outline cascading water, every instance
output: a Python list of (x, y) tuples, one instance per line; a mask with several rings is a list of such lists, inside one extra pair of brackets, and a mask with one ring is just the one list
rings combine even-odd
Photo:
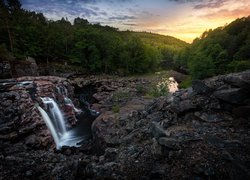
[(56, 102), (52, 99), (48, 97), (44, 97), (46, 98), (41, 98), (43, 102), (46, 107), (46, 109), (49, 109), (51, 115), (52, 115), (54, 122), (53, 122), (56, 129), (59, 133), (64, 134), (66, 133), (66, 123), (62, 113), (59, 108)]
[[(48, 97), (43, 97), (45, 98), (41, 98), (45, 106), (46, 110), (46, 111), (39, 106), (37, 107), (43, 118), (52, 135), (53, 138), (56, 145), (56, 148), (59, 149), (63, 146), (73, 146), (77, 147), (79, 146), (79, 142), (83, 141), (85, 139), (83, 135), (80, 135), (76, 133), (74, 129), (68, 130), (66, 128), (66, 122), (62, 113), (57, 104), (53, 99)], [(71, 100), (70, 102), (73, 104)]]
[[(63, 146), (72, 146), (79, 147), (82, 142), (87, 138), (91, 136), (91, 126), (93, 119), (95, 119), (99, 114), (99, 112), (93, 110), (88, 107), (90, 106), (86, 107), (85, 112), (80, 109), (76, 108), (71, 99), (66, 96), (68, 96), (68, 92), (66, 88), (62, 85), (56, 87), (59, 99), (64, 100), (64, 106), (70, 106), (79, 117), (80, 120), (74, 128), (66, 128), (66, 124), (68, 124), (68, 123), (64, 117), (64, 116), (58, 105), (54, 99), (49, 97), (42, 97), (41, 99), (44, 105), (44, 109), (39, 106), (37, 107), (43, 118), (52, 135), (53, 138), (56, 145), (56, 148), (59, 149)], [(86, 108), (87, 110), (90, 113), (86, 113)]]
[(51, 132), (53, 139), (56, 145), (56, 148), (59, 149), (60, 149), (59, 143), (60, 145), (59, 135), (54, 126), (50, 118), (46, 112), (47, 111), (45, 111), (39, 106), (37, 106), (37, 107), (43, 118), (45, 122), (47, 127), (48, 127), (50, 132)]

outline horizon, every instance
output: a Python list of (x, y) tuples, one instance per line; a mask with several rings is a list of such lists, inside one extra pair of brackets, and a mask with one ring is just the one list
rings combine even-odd
[(105, 25), (117, 28), (121, 31), (126, 31), (126, 30), (142, 32), (149, 32), (164, 35), (172, 36), (187, 42), (191, 43), (195, 38), (200, 37), (203, 32), (210, 29), (214, 29), (218, 27), (224, 26), (229, 23), (238, 18), (249, 16), (250, 8), (250, 1), (246, 0), (240, 0), (236, 1), (232, 0), (160, 0), (156, 2), (152, 2), (149, 0), (142, 1), (138, 0), (120, 0), (116, 1), (110, 0), (65, 0), (61, 1), (57, 0), (21, 0), (22, 7), (27, 10), (43, 13), (46, 18), (50, 20), (59, 20), (62, 18), (67, 18), (72, 23), (76, 17), (87, 19), (90, 23), (95, 24)]

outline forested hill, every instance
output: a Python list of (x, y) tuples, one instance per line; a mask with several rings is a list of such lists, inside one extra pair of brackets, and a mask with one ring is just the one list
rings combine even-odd
[(156, 34), (157, 33), (143, 32), (125, 31), (124, 30), (124, 34), (128, 35), (126, 36), (131, 36), (131, 35), (139, 37), (145, 44), (147, 44), (160, 48), (168, 48), (173, 50), (174, 51), (178, 51), (183, 49), (183, 47), (188, 47), (189, 45), (189, 44), (181, 40), (171, 36)]
[(193, 43), (182, 52), (178, 60), (180, 66), (186, 65), (194, 80), (196, 78), (201, 78), (209, 77), (214, 75), (227, 73), (250, 69), (250, 16), (237, 19), (231, 23), (223, 27), (215, 28), (217, 29), (207, 31), (202, 34), (200, 38), (195, 39)]
[(34, 57), (40, 63), (66, 63), (82, 67), (86, 72), (105, 73), (111, 73), (116, 72), (126, 74), (142, 73), (159, 70), (163, 61), (173, 61), (175, 55), (187, 46), (187, 43), (172, 37), (148, 33), (131, 32), (129, 31), (122, 32), (115, 28), (89, 23), (86, 19), (76, 18), (72, 25), (67, 19), (63, 18), (57, 21), (51, 21), (45, 18), (43, 14), (24, 10), (18, 0), (8, 0), (6, 1), (0, 0), (0, 55), (1, 59), (19, 61), (29, 56)]

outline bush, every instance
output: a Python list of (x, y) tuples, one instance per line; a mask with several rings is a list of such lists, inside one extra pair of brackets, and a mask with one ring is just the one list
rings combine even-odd
[(192, 78), (193, 77), (189, 76), (183, 80), (179, 85), (179, 88), (182, 89), (188, 88), (191, 87), (192, 83)]
[(237, 72), (245, 70), (250, 69), (250, 60), (243, 60), (241, 61), (232, 61), (228, 66), (228, 71), (231, 72)]
[(115, 113), (119, 113), (120, 109), (120, 106), (118, 104), (114, 104), (112, 107), (112, 111)]

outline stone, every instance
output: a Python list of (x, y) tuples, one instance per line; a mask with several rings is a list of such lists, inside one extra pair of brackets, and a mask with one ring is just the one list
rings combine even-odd
[(235, 74), (230, 74), (225, 77), (225, 81), (228, 83), (233, 85), (234, 86), (235, 86), (246, 89), (250, 89), (250, 70), (248, 70), (241, 73)]
[(180, 114), (186, 112), (195, 110), (198, 107), (189, 99), (185, 99), (187, 100), (179, 100), (175, 101), (170, 104), (169, 109), (170, 110), (175, 113), (178, 114)]
[(178, 150), (180, 149), (179, 142), (177, 139), (168, 137), (161, 137), (161, 139), (160, 137), (158, 141), (159, 143), (159, 144), (170, 149), (174, 150)]
[(199, 80), (196, 80), (192, 81), (192, 87), (194, 91), (195, 92), (199, 94), (207, 94), (212, 92), (212, 89), (205, 84), (204, 81)]
[(233, 112), (233, 114), (237, 117), (241, 117), (245, 118), (250, 117), (250, 106), (242, 106), (234, 108), (232, 112)]
[(242, 104), (246, 98), (247, 99), (249, 97), (247, 93), (247, 92), (244, 91), (240, 88), (230, 88), (232, 89), (228, 89), (216, 91), (213, 94), (215, 97), (226, 102), (234, 104)]
[(151, 122), (151, 132), (153, 136), (157, 139), (161, 137), (162, 137), (166, 136), (165, 131), (157, 122)]

